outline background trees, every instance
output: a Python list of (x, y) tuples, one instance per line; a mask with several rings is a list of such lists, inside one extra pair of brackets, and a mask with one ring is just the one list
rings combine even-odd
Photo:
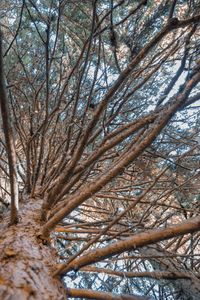
[[(11, 236), (18, 229), (18, 240), (27, 224), (31, 231), (24, 237), (35, 236), (34, 242), (30, 237), (29, 245), (53, 244), (61, 256), (57, 258), (51, 252), (54, 276), (64, 275), (67, 287), (95, 289), (102, 291), (130, 294), (148, 295), (154, 299), (199, 299), (199, 292), (199, 193), (199, 91), (200, 70), (199, 57), (200, 45), (199, 36), (200, 8), (197, 1), (85, 1), (11, 1), (1, 2), (1, 24), (3, 35), (3, 54), (6, 96), (8, 101), (1, 95), (1, 102), (9, 105), (9, 117), (12, 121), (12, 133), (15, 143), (16, 160), (11, 163), (17, 170), (18, 188), (20, 192), (18, 217), (11, 218), (11, 224), (19, 220), (19, 224), (9, 227), (8, 231)], [(14, 172), (8, 169), (10, 150), (7, 144), (5, 122), (2, 117), (1, 148), (1, 210), (6, 211), (11, 197), (16, 197), (16, 191), (8, 187)], [(16, 253), (16, 244), (8, 251), (7, 234), (2, 240), (3, 251), (17, 260), (24, 261)], [(90, 291), (67, 289), (68, 296), (89, 298)], [(5, 212), (2, 216), (2, 229), (7, 228), (7, 216)], [(93, 298), (105, 299), (111, 295), (91, 294)], [(35, 298), (39, 297), (31, 286)], [(24, 291), (24, 287), (13, 287)], [(15, 205), (11, 202), (11, 212)], [(28, 260), (34, 261), (32, 254)]]

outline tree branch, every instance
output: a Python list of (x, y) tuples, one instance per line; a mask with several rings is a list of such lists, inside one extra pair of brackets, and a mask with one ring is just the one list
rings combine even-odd
[(150, 298), (137, 296), (131, 295), (118, 295), (107, 292), (101, 292), (95, 291), (88, 289), (74, 289), (68, 288), (67, 291), (67, 296), (71, 298), (71, 297), (78, 298), (94, 299), (99, 300), (146, 300)]
[(145, 246), (172, 238), (190, 233), (199, 231), (200, 227), (200, 217), (196, 217), (182, 223), (170, 226), (166, 228), (162, 228), (151, 230), (137, 234), (132, 237), (125, 240), (113, 243), (106, 247), (98, 249), (89, 252), (85, 255), (81, 257), (76, 259), (71, 263), (67, 267), (64, 263), (56, 272), (54, 275), (63, 274), (71, 270), (77, 270), (84, 266), (92, 264), (98, 262), (115, 255), (122, 253), (126, 251), (135, 250)]

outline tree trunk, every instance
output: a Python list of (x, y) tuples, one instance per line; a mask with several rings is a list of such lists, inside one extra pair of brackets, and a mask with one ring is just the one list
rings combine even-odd
[(66, 293), (62, 284), (59, 280), (52, 277), (54, 266), (57, 262), (55, 250), (47, 245), (43, 245), (37, 237), (40, 229), (40, 218), (41, 200), (31, 199), (27, 202), (22, 204), (19, 224), (8, 227), (9, 219), (9, 215), (4, 216), (4, 220), (0, 230), (0, 262), (1, 266), (0, 271), (0, 299), (5, 300), (17, 300), (36, 299), (40, 300), (51, 299), (66, 299)]

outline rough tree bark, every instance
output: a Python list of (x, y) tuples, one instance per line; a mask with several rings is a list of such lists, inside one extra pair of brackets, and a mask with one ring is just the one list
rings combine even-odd
[(0, 105), (3, 129), (5, 140), (6, 148), (8, 159), (9, 173), (10, 181), (11, 203), (11, 210), (10, 223), (13, 224), (18, 222), (18, 186), (17, 177), (16, 158), (15, 145), (13, 135), (11, 120), (11, 116), (9, 108), (5, 85), (3, 66), (2, 40), (2, 34), (0, 30)]
[(40, 219), (41, 200), (31, 199), (27, 199), (27, 201), (21, 205), (20, 214), (20, 221), (17, 225), (9, 226), (8, 228), (9, 219), (9, 215), (5, 216), (4, 221), (0, 228), (0, 299), (18, 300), (35, 299), (41, 300), (42, 299), (66, 299), (66, 293), (62, 284), (60, 281), (52, 276), (54, 265), (57, 261), (56, 257), (55, 250), (48, 245), (43, 245), (37, 237), (40, 226)]

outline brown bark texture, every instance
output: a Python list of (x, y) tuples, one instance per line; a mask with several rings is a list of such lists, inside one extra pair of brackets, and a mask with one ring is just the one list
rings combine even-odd
[(9, 107), (8, 100), (6, 92), (4, 75), (3, 64), (2, 41), (2, 34), (0, 30), (0, 106), (2, 121), (4, 136), (5, 138), (6, 150), (8, 158), (9, 174), (10, 180), (11, 202), (11, 213), (10, 220), (11, 224), (17, 223), (18, 221), (18, 200), (19, 202), (18, 191), (17, 172), (16, 163), (16, 159), (15, 144), (13, 134), (11, 118), (11, 115)]
[(5, 222), (1, 225), (0, 232), (0, 300), (29, 300), (34, 299), (42, 300), (57, 299), (59, 300), (66, 299), (66, 294), (63, 286), (59, 279), (53, 278), (52, 274), (56, 259), (55, 250), (48, 245), (43, 245), (37, 237), (40, 225), (39, 221), (41, 202), (34, 199), (22, 205), (20, 217), (21, 221), (16, 225), (10, 226), (8, 228), (9, 216), (5, 217)]
[(69, 297), (78, 297), (81, 299), (85, 298), (83, 299), (108, 300), (149, 300), (149, 298), (145, 297), (136, 296), (132, 295), (115, 295), (111, 293), (100, 292), (98, 291), (94, 291), (87, 289), (67, 289), (67, 293)]

